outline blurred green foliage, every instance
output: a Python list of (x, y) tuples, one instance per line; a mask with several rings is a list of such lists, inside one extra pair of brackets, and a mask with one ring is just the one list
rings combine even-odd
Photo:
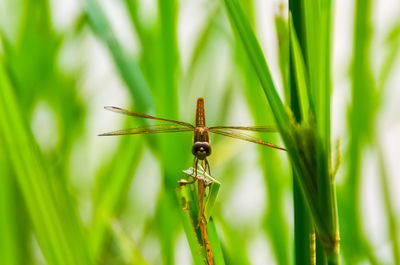
[[(388, 31), (385, 46), (386, 56), (377, 68), (372, 59), (371, 42), (374, 38), (372, 17), (374, 1), (355, 0), (354, 35), (350, 80), (351, 84), (347, 129), (348, 144), (344, 148), (343, 163), (346, 173), (337, 191), (338, 207), (334, 182), (335, 162), (331, 151), (332, 118), (332, 60), (334, 1), (322, 0), (316, 4), (311, 0), (279, 2), (272, 26), (277, 39), (267, 39), (266, 47), (277, 44), (277, 63), (263, 55), (265, 49), (257, 36), (262, 35), (257, 1), (199, 1), (194, 4), (205, 13), (191, 47), (186, 47), (181, 35), (184, 27), (195, 19), (181, 17), (187, 2), (172, 0), (127, 0), (110, 3), (94, 0), (84, 0), (66, 29), (56, 24), (58, 1), (0, 0), (0, 157), (0, 256), (3, 264), (183, 264), (184, 257), (190, 256), (194, 264), (206, 264), (197, 226), (193, 222), (197, 211), (187, 214), (182, 208), (177, 181), (183, 177), (182, 170), (192, 165), (190, 133), (116, 138), (114, 146), (96, 154), (90, 153), (88, 146), (100, 131), (93, 131), (93, 100), (86, 93), (90, 59), (76, 48), (100, 46), (125, 91), (130, 109), (176, 120), (193, 119), (196, 97), (205, 96), (207, 124), (230, 125), (232, 117), (243, 111), (248, 117), (248, 124), (263, 125), (277, 124), (289, 156), (259, 145), (253, 157), (240, 144), (221, 137), (212, 137), (213, 155), (209, 158), (213, 176), (222, 182), (207, 229), (214, 252), (215, 264), (255, 264), (254, 247), (261, 237), (275, 264), (314, 264), (339, 264), (339, 258), (346, 264), (383, 264), (388, 262), (375, 247), (374, 240), (363, 227), (361, 191), (366, 148), (376, 150), (380, 174), (376, 177), (381, 185), (392, 264), (400, 264), (398, 218), (390, 192), (385, 152), (381, 150), (377, 133), (378, 114), (385, 104), (386, 88), (398, 58), (400, 43), (400, 20), (395, 21)], [(251, 173), (244, 164), (248, 156), (252, 166), (264, 176), (262, 189), (265, 202), (258, 205), (260, 216), (245, 221), (236, 219), (229, 206), (243, 191), (241, 185)], [(110, 4), (116, 6), (135, 45), (124, 43), (108, 9)], [(138, 119), (123, 120), (124, 126), (144, 126), (151, 123)], [(132, 199), (147, 193), (155, 195), (155, 202)], [(37, 119), (44, 111), (50, 121), (38, 128)], [(258, 135), (274, 143), (281, 141), (278, 135)], [(158, 185), (144, 187), (138, 181), (155, 179)], [(65, 64), (65, 54), (73, 59), (72, 71)], [(187, 187), (186, 194), (196, 203), (195, 191)], [(339, 227), (341, 240), (340, 255), (336, 245)], [(279, 64), (280, 77), (269, 70)], [(100, 117), (105, 111), (99, 108), (94, 111)], [(93, 167), (91, 159), (101, 162)], [(96, 86), (94, 94), (103, 89)], [(100, 83), (106, 78), (97, 76)], [(108, 96), (117, 90), (108, 90)]]

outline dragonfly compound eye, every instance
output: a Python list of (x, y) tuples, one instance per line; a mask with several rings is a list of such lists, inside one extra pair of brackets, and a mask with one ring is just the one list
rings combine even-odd
[(197, 157), (199, 160), (203, 160), (208, 156), (211, 154), (211, 147), (209, 143), (207, 142), (197, 142), (193, 144), (192, 151), (193, 155)]

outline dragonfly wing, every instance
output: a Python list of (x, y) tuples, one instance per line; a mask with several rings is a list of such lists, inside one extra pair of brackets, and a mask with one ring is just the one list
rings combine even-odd
[(266, 132), (264, 133), (273, 132), (278, 132), (278, 128), (274, 126), (255, 126), (251, 127), (241, 126), (212, 126), (214, 127), (209, 127), (210, 130), (215, 129), (219, 129), (226, 130), (224, 129), (235, 130), (253, 131), (256, 132)]
[(107, 110), (122, 114), (131, 116), (149, 119), (164, 121), (173, 123), (193, 129), (194, 127), (192, 124), (184, 122), (172, 120), (161, 118), (156, 117), (144, 114), (131, 111), (117, 107), (111, 106), (105, 106), (104, 108)]
[(209, 127), (209, 131), (213, 133), (230, 137), (254, 143), (266, 146), (277, 149), (286, 151), (286, 149), (275, 145), (271, 143), (267, 142), (247, 134), (235, 131), (235, 129), (222, 129), (214, 127), (210, 128)]
[(180, 125), (168, 124), (160, 124), (162, 125), (158, 125), (141, 127), (127, 129), (115, 131), (101, 134), (98, 136), (111, 136), (124, 135), (143, 134), (158, 133), (179, 132), (186, 132), (193, 131), (193, 128), (185, 127)]

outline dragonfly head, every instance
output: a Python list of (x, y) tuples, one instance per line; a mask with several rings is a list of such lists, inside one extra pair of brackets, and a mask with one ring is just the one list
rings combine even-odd
[(196, 142), (193, 144), (192, 151), (193, 155), (197, 157), (196, 158), (200, 160), (204, 160), (205, 158), (211, 154), (211, 147), (209, 143), (207, 142)]

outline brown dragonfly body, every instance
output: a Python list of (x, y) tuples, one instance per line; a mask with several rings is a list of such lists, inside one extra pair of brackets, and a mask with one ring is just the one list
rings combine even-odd
[(205, 123), (204, 99), (200, 97), (197, 101), (196, 114), (196, 125), (194, 129), (194, 134), (193, 141), (192, 152), (195, 157), (194, 162), (194, 169), (197, 170), (198, 159), (205, 162), (203, 166), (204, 170), (211, 171), (208, 163), (207, 158), (211, 153), (211, 146), (209, 142), (209, 131)]
[(253, 127), (235, 126), (220, 126), (206, 127), (204, 105), (204, 99), (200, 97), (197, 99), (196, 118), (196, 122), (195, 126), (189, 123), (161, 118), (122, 109), (117, 107), (107, 106), (105, 109), (122, 114), (141, 118), (150, 119), (168, 122), (168, 124), (164, 124), (120, 130), (108, 133), (100, 134), (100, 136), (114, 136), (121, 135), (144, 134), (154, 133), (177, 132), (194, 132), (192, 151), (194, 157), (194, 167), (196, 171), (197, 169), (198, 162), (201, 161), (204, 169), (210, 171), (210, 169), (207, 158), (211, 153), (211, 149), (209, 133), (213, 133), (226, 136), (251, 142), (262, 145), (281, 150), (285, 150), (285, 149), (247, 134), (243, 133), (243, 131), (258, 132), (277, 132), (276, 128), (272, 126), (257, 126)]

